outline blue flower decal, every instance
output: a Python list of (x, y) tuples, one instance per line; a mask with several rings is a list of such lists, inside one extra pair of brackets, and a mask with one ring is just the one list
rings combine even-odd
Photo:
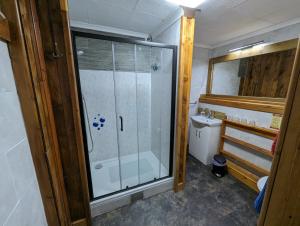
[(92, 125), (98, 130), (100, 130), (100, 128), (104, 127), (104, 124), (106, 120), (105, 119), (105, 118), (100, 116), (100, 114), (98, 114), (95, 118), (94, 116), (94, 121)]

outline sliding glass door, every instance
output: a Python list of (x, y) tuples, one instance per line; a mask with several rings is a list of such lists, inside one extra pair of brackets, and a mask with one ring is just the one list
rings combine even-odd
[(73, 32), (74, 53), (77, 70), (79, 98), (81, 105), (82, 126), (85, 144), (88, 173), (90, 181), (91, 195), (94, 199), (105, 196), (164, 178), (172, 176), (172, 160), (173, 144), (176, 68), (176, 48), (172, 46), (166, 46), (145, 42), (140, 42), (78, 32)]

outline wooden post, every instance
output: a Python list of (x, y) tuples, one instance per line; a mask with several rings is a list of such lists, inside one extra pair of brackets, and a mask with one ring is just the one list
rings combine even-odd
[(40, 32), (45, 58), (45, 67), (51, 95), (51, 100), (53, 107), (54, 119), (58, 136), (58, 141), (63, 169), (64, 180), (70, 215), (72, 225), (82, 226), (91, 224), (91, 218), (89, 202), (88, 182), (85, 164), (85, 158), (82, 134), (76, 79), (74, 66), (72, 45), (68, 11), (68, 0), (30, 0), (35, 1), (35, 5), (37, 12)]
[(299, 41), (295, 61), (288, 94), (288, 98), (281, 128), (281, 132), (277, 146), (270, 176), (258, 225), (261, 226), (283, 226), (295, 226), (299, 225), (300, 219), (300, 169), (300, 107), (300, 43)]
[(176, 169), (175, 176), (174, 189), (176, 192), (182, 190), (184, 187), (185, 182), (186, 164), (187, 148), (188, 132), (189, 110), (190, 90), (192, 70), (192, 65), (194, 42), (194, 34), (195, 20), (193, 17), (183, 16), (181, 17), (180, 44), (179, 71), (178, 80), (177, 103), (176, 138)]

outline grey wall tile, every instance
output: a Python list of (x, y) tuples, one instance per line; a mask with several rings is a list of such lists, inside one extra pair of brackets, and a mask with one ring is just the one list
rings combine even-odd
[(13, 211), (3, 226), (46, 226), (47, 224), (46, 220), (45, 219), (44, 211), (41, 211), (41, 206), (42, 204), (39, 190), (36, 181), (32, 181), (31, 185), (23, 195), (23, 196), (17, 204), (16, 208)]
[(1, 107), (0, 116), (0, 123), (1, 127), (0, 132), (0, 153), (6, 152), (7, 150), (11, 148), (25, 138), (26, 136), (22, 117), (17, 96), (17, 94), (13, 92), (2, 92), (0, 95), (0, 109)]
[(2, 225), (5, 221), (9, 214), (17, 203), (17, 197), (16, 193), (14, 189), (13, 181), (11, 176), (9, 173), (9, 167), (4, 154), (1, 154), (0, 157), (0, 208), (0, 225)]
[(41, 199), (40, 192), (37, 185), (36, 178), (23, 120), (23, 118), (17, 93), (8, 50), (5, 42), (0, 41), (0, 117), (0, 204), (0, 225), (13, 226), (40, 226), (47, 225), (43, 205)]
[(18, 198), (22, 197), (26, 191), (32, 183), (34, 179), (34, 168), (30, 150), (27, 139), (24, 139), (23, 141), (18, 144), (12, 149), (7, 153), (7, 158), (14, 183), (15, 188)]

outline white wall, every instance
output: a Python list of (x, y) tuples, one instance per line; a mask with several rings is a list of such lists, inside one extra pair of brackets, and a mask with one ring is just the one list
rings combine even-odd
[(198, 47), (194, 47), (193, 55), (192, 76), (191, 84), (190, 101), (190, 115), (193, 115), (197, 113), (197, 104), (193, 104), (198, 101), (198, 100), (201, 94), (205, 94), (206, 92), (207, 77), (208, 71), (208, 64), (209, 60), (208, 56), (209, 52), (209, 49)]
[(18, 95), (16, 89), (8, 51), (6, 43), (0, 41), (0, 109), (0, 225), (10, 226), (33, 225), (38, 226), (47, 225), (40, 193), (37, 181), (32, 159), (24, 124), (19, 102)]
[(176, 21), (166, 29), (158, 35), (155, 37), (153, 41), (158, 42), (164, 43), (166, 44), (177, 45), (179, 48), (180, 38), (180, 27), (181, 21), (180, 23), (180, 18)]

